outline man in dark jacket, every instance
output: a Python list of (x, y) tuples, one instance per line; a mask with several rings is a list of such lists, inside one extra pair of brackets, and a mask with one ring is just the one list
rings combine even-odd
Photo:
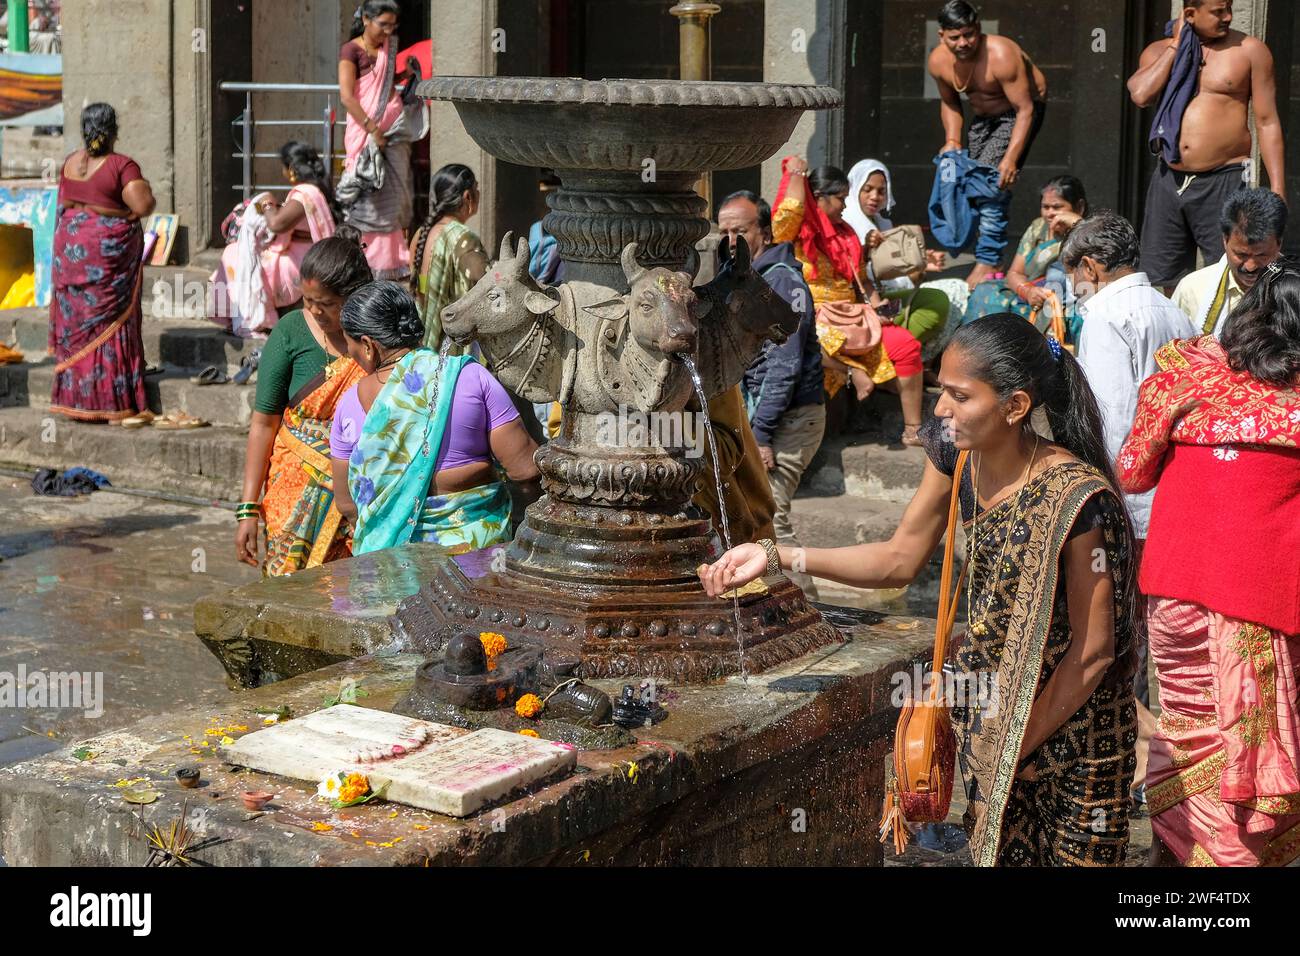
[[(826, 422), (821, 354), (814, 323), (813, 299), (790, 243), (772, 244), (771, 209), (766, 201), (746, 189), (727, 196), (718, 212), (719, 231), (732, 242), (744, 237), (751, 251), (753, 267), (802, 317), (798, 330), (783, 344), (767, 343), (745, 374), (742, 384), (749, 410), (750, 424), (768, 477), (776, 507), (772, 525), (778, 545), (800, 546), (789, 517), (792, 500), (802, 477), (821, 444)], [(812, 596), (817, 594), (810, 578), (796, 572), (790, 576)]]

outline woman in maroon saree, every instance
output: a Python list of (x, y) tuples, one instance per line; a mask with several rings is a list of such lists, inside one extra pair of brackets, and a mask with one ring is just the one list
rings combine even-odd
[(145, 362), (141, 330), (141, 292), (143, 237), (140, 220), (151, 213), (157, 203), (136, 162), (112, 150), (118, 133), (115, 111), (107, 104), (95, 103), (82, 110), (81, 125), (85, 147), (68, 157), (61, 172), (58, 199), (58, 218), (53, 247), (53, 295), (50, 312), (50, 351), (56, 360), (51, 409), (76, 420), (117, 422), (147, 412), (144, 377)]

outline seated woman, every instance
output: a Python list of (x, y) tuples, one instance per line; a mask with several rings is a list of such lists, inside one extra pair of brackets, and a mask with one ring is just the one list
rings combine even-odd
[[(847, 178), (836, 167), (824, 166), (810, 173), (806, 160), (791, 156), (783, 162), (783, 177), (773, 215), (773, 242), (792, 242), (813, 296), (814, 305), (865, 300), (878, 309), (888, 312), (886, 300), (876, 291), (864, 266), (862, 246), (851, 226), (842, 219), (850, 189)], [(848, 379), (852, 381), (859, 400), (867, 397), (878, 383), (900, 393), (905, 426), (901, 442), (908, 445), (920, 445), (917, 434), (922, 418), (923, 383), (920, 342), (910, 333), (884, 316), (881, 343), (864, 356), (844, 355), (845, 336), (838, 330), (818, 320), (818, 337), (822, 344), (828, 394), (833, 397)], [(810, 188), (814, 202), (808, 202)]]
[[(302, 298), (300, 267), (311, 245), (335, 234), (336, 226), (335, 209), (323, 162), (316, 150), (303, 143), (290, 141), (279, 150), (284, 176), (292, 187), (281, 206), (267, 193), (259, 194), (244, 211), (237, 238), (223, 250), (221, 267), (211, 276), (211, 306), (214, 319), (242, 337), (263, 337), (276, 325), (280, 310), (296, 306)], [(247, 216), (248, 208), (254, 209), (256, 216)], [(260, 270), (252, 265), (260, 262)]]
[(343, 398), (336, 414), (330, 440), (338, 508), (355, 523), (353, 553), (360, 554), (414, 541), (432, 541), (454, 555), (509, 541), (512, 496), (492, 463), (498, 461), (511, 481), (534, 482), (540, 473), (533, 459), (537, 447), (503, 387), (469, 355), (444, 356), (421, 346), (425, 332), (413, 299), (400, 284), (380, 281), (363, 287), (343, 306), (342, 323), (350, 353), (367, 373)]
[(883, 234), (895, 226), (886, 215), (895, 204), (888, 167), (874, 159), (863, 159), (849, 171), (849, 198), (843, 218), (854, 230), (863, 247), (869, 276), (888, 303), (895, 323), (904, 328), (923, 344), (923, 361), (938, 356), (960, 320), (960, 312), (955, 317), (959, 321), (949, 324), (953, 312), (952, 295), (964, 298), (957, 286), (965, 287), (964, 281), (955, 279), (925, 282), (926, 274), (944, 270), (946, 257), (944, 251), (927, 249), (925, 266), (909, 275), (879, 281), (869, 260), (870, 255), (882, 242)]
[[(1072, 226), (1087, 214), (1087, 201), (1083, 183), (1071, 175), (1060, 175), (1045, 184), (1040, 192), (1040, 217), (1033, 221), (1023, 235), (1010, 268), (1004, 278), (992, 278), (979, 283), (971, 293), (963, 325), (990, 314), (1012, 312), (1028, 320), (1033, 309), (1042, 307), (1048, 299), (1048, 292), (1054, 292), (1064, 308), (1066, 301), (1065, 273), (1057, 264), (1062, 239)], [(1048, 330), (1051, 318), (1044, 309), (1036, 322), (1041, 332)], [(1073, 318), (1067, 313), (1067, 323)]]
[(412, 239), (411, 260), (413, 264), (412, 287), (425, 329), (424, 346), (438, 350), (442, 341), (441, 311), (468, 292), (486, 272), (490, 259), (478, 236), (464, 224), (478, 210), (479, 194), (473, 171), (461, 164), (449, 164), (436, 171), (431, 184), (432, 205), (428, 217)]
[(339, 398), (366, 373), (347, 355), (347, 343), (340, 324), (340, 312), (347, 297), (373, 278), (355, 228), (344, 225), (337, 235), (314, 245), (301, 262), (303, 309), (284, 316), (262, 348), (254, 410), (247, 443), (242, 502), (237, 513), (236, 557), (244, 563), (258, 567), (258, 529), (263, 522), (266, 530), (265, 576), (279, 576), (349, 555), (348, 543), (335, 506), (328, 437)]

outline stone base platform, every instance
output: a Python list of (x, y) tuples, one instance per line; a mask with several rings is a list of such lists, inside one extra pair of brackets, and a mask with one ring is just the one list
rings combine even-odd
[[(314, 786), (224, 765), (212, 752), (222, 736), (238, 737), (263, 726), (256, 710), (289, 707), (298, 717), (318, 709), (349, 680), (359, 682), (364, 706), (388, 711), (409, 688), (421, 658), (413, 654), (373, 654), (245, 693), (236, 709), (217, 714), (195, 709), (172, 712), (0, 771), (0, 853), (9, 865), (142, 865), (148, 854), (143, 835), (154, 823), (165, 830), (185, 809), (199, 844), (193, 859), (212, 865), (881, 865), (883, 852), (875, 836), (883, 789), (883, 768), (897, 714), (890, 701), (892, 679), (928, 653), (933, 622), (859, 612), (828, 615), (850, 638), (743, 681), (660, 688), (669, 716), (662, 724), (634, 731), (638, 744), (618, 750), (580, 752), (574, 774), (462, 821), (382, 802), (336, 811), (314, 797)], [(246, 813), (238, 794), (262, 788), (278, 795), (261, 814)], [(162, 796), (144, 807), (123, 802), (123, 792), (148, 781)], [(199, 789), (183, 790), (173, 780), (178, 766), (198, 766), (204, 779)], [(618, 681), (592, 682), (613, 695)], [(77, 760), (77, 748), (88, 748), (91, 759)]]

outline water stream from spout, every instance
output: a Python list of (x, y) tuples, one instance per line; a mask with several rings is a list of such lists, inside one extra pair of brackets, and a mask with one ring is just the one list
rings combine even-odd
[[(706, 436), (712, 461), (717, 503), (721, 522), (724, 551), (729, 551), (732, 547), (732, 542), (720, 471), (719, 460), (714, 432), (708, 410), (708, 404), (697, 368), (692, 357), (681, 353), (679, 356), (689, 372), (700, 407)], [(733, 608), (733, 620), (739, 656), (740, 675), (743, 681), (747, 682), (747, 675), (738, 596), (733, 588), (732, 600)]]

